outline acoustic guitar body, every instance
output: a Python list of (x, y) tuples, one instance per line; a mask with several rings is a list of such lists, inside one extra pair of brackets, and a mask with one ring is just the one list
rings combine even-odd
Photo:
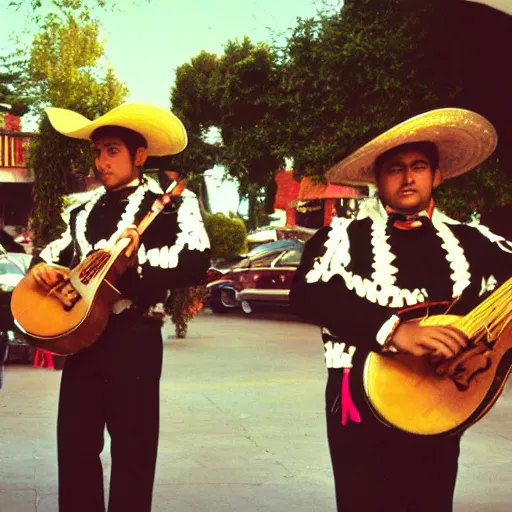
[[(371, 353), (366, 360), (364, 371), (364, 386), (369, 404), (378, 418), (386, 424), (410, 433), (425, 435), (455, 434), (461, 432), (480, 419), (487, 413), (502, 392), (512, 364), (512, 323), (504, 330), (491, 348), (456, 367), (455, 375), (438, 375), (428, 358), (390, 352), (385, 354)], [(451, 325), (458, 317), (441, 315), (430, 317), (420, 323), (423, 325)]]
[[(92, 345), (98, 338), (106, 327), (112, 306), (120, 297), (116, 284), (129, 263), (124, 253), (127, 243), (126, 239), (114, 248), (107, 262), (98, 273), (85, 283), (81, 276), (83, 269), (87, 266), (88, 258), (72, 270), (69, 282), (56, 285), (52, 290), (48, 291), (39, 286), (30, 273), (19, 283), (13, 292), (11, 300), (11, 310), (17, 325), (32, 345), (58, 354), (69, 355)], [(77, 292), (79, 299), (68, 303), (68, 296)]]

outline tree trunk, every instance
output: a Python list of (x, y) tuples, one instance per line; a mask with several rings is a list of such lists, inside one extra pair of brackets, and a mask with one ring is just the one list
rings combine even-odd
[(248, 193), (248, 204), (249, 202), (248, 211), (248, 231), (255, 229), (257, 226), (257, 195), (258, 191), (255, 186), (250, 186)]

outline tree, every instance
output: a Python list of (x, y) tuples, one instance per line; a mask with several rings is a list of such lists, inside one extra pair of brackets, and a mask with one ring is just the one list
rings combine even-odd
[[(102, 70), (100, 65), (104, 47), (99, 40), (98, 24), (85, 9), (79, 15), (68, 13), (64, 22), (54, 15), (48, 15), (41, 31), (34, 36), (24, 72), (25, 86), (33, 98), (37, 109), (41, 112), (44, 106), (51, 105), (76, 111), (89, 118), (94, 118), (119, 105), (128, 93), (126, 87), (117, 81), (111, 69)], [(88, 142), (70, 139), (55, 132), (43, 113), (40, 124), (40, 137), (35, 141), (31, 154), (31, 164), (35, 171), (36, 178), (34, 188), (35, 201), (31, 222), (36, 235), (34, 244), (41, 245), (54, 237), (62, 225), (59, 217), (63, 202), (63, 196), (75, 191), (93, 167), (92, 156)]]
[[(195, 137), (197, 154), (208, 154), (208, 148), (212, 149), (212, 156), (225, 167), (229, 175), (237, 179), (240, 185), (240, 195), (249, 197), (249, 227), (255, 227), (259, 194), (283, 163), (282, 157), (277, 154), (273, 134), (277, 129), (276, 112), (279, 77), (276, 53), (265, 44), (253, 44), (247, 37), (241, 41), (228, 41), (221, 57), (203, 52), (178, 69), (176, 83), (171, 96), (174, 111), (183, 118), (187, 128)], [(222, 141), (219, 146), (200, 146), (199, 142), (205, 145), (204, 136), (212, 126), (219, 131)]]
[(283, 157), (278, 154), (275, 144), (275, 134), (279, 129), (277, 113), (278, 99), (279, 69), (276, 53), (268, 46), (262, 43), (254, 44), (247, 37), (240, 41), (229, 41), (225, 47), (223, 56), (213, 77), (211, 88), (214, 105), (219, 105), (220, 115), (220, 127), (223, 143), (219, 161), (226, 167), (229, 174), (238, 180), (241, 195), (249, 198), (249, 216), (248, 225), (250, 229), (256, 227), (259, 192), (274, 176), (284, 163)]
[[(7, 8), (19, 11), (24, 11), (28, 19), (38, 24), (44, 22), (45, 18), (49, 15), (60, 17), (86, 10), (93, 11), (119, 8), (122, 3), (122, 0), (45, 0), (8, 0)], [(145, 3), (149, 4), (152, 0), (133, 0), (139, 3)]]
[[(460, 62), (464, 63), (466, 69), (473, 69), (469, 62), (476, 53), (458, 41), (476, 38), (477, 30), (471, 31), (454, 21), (461, 18), (461, 5), (469, 2), (430, 0), (420, 3), (410, 0), (384, 0), (378, 3), (367, 0), (345, 0), (343, 8), (333, 12), (325, 11), (316, 19), (299, 20), (282, 52), (283, 68), (281, 114), (283, 121), (279, 144), (284, 155), (293, 157), (296, 174), (322, 177), (331, 166), (380, 133), (406, 119), (431, 109), (452, 106), (474, 109), (484, 114), (487, 109), (478, 107), (475, 98), (482, 102), (482, 85), (478, 93), (467, 71), (461, 73)], [(496, 197), (496, 189), (489, 185), (494, 175), (494, 184), (511, 181), (503, 173), (504, 166), (502, 157), (498, 162), (487, 162), (480, 173), (448, 183), (439, 197), (440, 204), (452, 214), (464, 218), (470, 211), (469, 204), (474, 198), (463, 189), (464, 213), (458, 203), (452, 201), (461, 183), (478, 182), (477, 189), (493, 191), (477, 207), (486, 208)], [(503, 103), (510, 106), (510, 100), (503, 95)], [(484, 34), (478, 34), (478, 41), (485, 39)]]
[(0, 72), (0, 103), (3, 103), (11, 105), (10, 113), (17, 116), (22, 116), (28, 112), (31, 99), (19, 94), (17, 91), (19, 87), (19, 83), (21, 79), (20, 72), (16, 73)]
[(420, 6), (412, 0), (385, 0), (379, 3), (368, 0), (348, 0), (342, 9), (334, 13), (322, 13), (318, 19), (299, 20), (283, 51), (282, 114), (286, 119), (282, 145), (283, 151), (293, 157), (298, 175), (323, 175), (330, 166), (385, 129), (405, 119), (435, 106), (442, 91), (445, 98), (455, 91), (444, 91), (443, 84), (436, 88), (432, 87), (432, 76), (419, 64), (424, 56), (422, 43), (429, 35), (426, 23), (431, 17), (435, 0), (424, 2)]
[(203, 209), (207, 210), (208, 203), (203, 175), (205, 171), (214, 167), (218, 160), (219, 144), (206, 141), (209, 129), (218, 124), (219, 114), (218, 108), (211, 102), (209, 87), (212, 74), (218, 63), (217, 55), (202, 51), (199, 55), (191, 59), (190, 63), (185, 63), (177, 68), (175, 84), (171, 90), (171, 98), (172, 110), (183, 122), (187, 131), (188, 143), (186, 150), (170, 158), (170, 166), (181, 174), (187, 180), (187, 186), (197, 194)]

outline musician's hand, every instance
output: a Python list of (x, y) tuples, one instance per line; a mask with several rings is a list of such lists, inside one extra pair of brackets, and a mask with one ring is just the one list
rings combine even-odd
[(399, 326), (395, 332), (391, 343), (398, 351), (411, 354), (417, 356), (422, 356), (427, 355), (431, 356), (433, 362), (438, 362), (445, 359), (451, 359), (467, 346), (468, 342), (466, 335), (456, 328), (449, 326), (422, 326), (417, 322), (405, 322)]
[(130, 242), (125, 251), (125, 255), (129, 259), (136, 256), (140, 243), (140, 235), (135, 226), (130, 226), (121, 233), (118, 239), (119, 240), (123, 238), (129, 238)]
[(70, 275), (70, 271), (68, 268), (59, 266), (53, 266), (43, 262), (42, 262), (35, 265), (30, 271), (30, 273), (37, 283), (45, 289), (50, 289), (62, 280), (68, 279)]

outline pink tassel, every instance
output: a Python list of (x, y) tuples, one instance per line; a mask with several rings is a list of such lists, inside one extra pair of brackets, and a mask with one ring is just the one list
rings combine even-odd
[(361, 423), (361, 418), (359, 413), (353, 401), (350, 392), (349, 383), (350, 369), (346, 367), (343, 371), (343, 376), (341, 388), (341, 423), (344, 427), (347, 423), (348, 418), (349, 419), (357, 423)]

